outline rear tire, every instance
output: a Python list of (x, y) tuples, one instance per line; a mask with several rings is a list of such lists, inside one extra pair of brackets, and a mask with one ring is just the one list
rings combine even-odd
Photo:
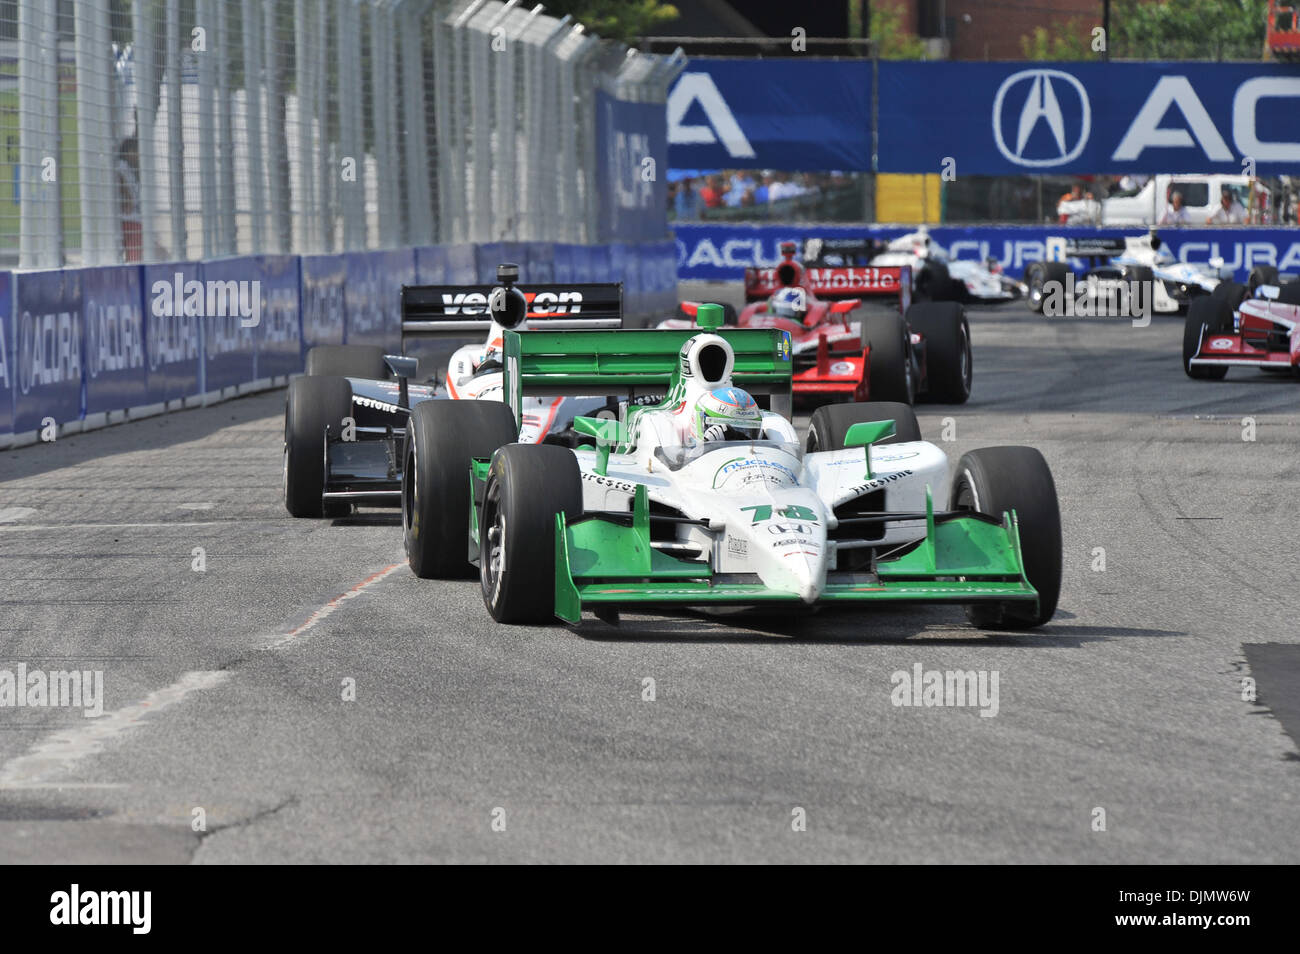
[(402, 511), (405, 549), (411, 569), (420, 578), (463, 576), (469, 573), (470, 458), (490, 458), (499, 447), (517, 440), (518, 431), (511, 407), (498, 401), (438, 400), (419, 403), (413, 409), (407, 426), (402, 481)]
[(1226, 302), (1230, 312), (1238, 308), (1249, 292), (1246, 286), (1232, 281), (1221, 281), (1210, 293), (1210, 299), (1217, 302)]
[(377, 346), (355, 345), (317, 345), (308, 350), (306, 362), (306, 375), (327, 375), (375, 380), (387, 379), (390, 375), (384, 359), (384, 348)]
[(845, 449), (844, 439), (849, 428), (857, 423), (895, 420), (896, 434), (877, 443), (882, 444), (902, 443), (922, 440), (921, 431), (914, 411), (908, 404), (880, 401), (822, 406), (813, 412), (810, 423), (805, 447), (808, 453)]
[(352, 392), (348, 381), (341, 377), (300, 377), (292, 378), (286, 394), (283, 464), (283, 492), (286, 508), (293, 517), (330, 517), (346, 515), (351, 509), (350, 504), (339, 502), (323, 503), (322, 496), (325, 485), (325, 453), (326, 431), (336, 437), (342, 435), (343, 419), (352, 415)]
[(873, 401), (892, 401), (910, 405), (914, 402), (915, 386), (908, 326), (902, 317), (896, 314), (877, 314), (867, 316), (864, 322), (864, 332), (870, 345), (869, 360), (868, 394)]
[(1226, 299), (1216, 299), (1211, 296), (1195, 299), (1190, 303), (1185, 321), (1182, 354), (1184, 371), (1191, 378), (1201, 380), (1222, 380), (1226, 375), (1229, 368), (1221, 366), (1194, 366), (1189, 362), (1196, 356), (1204, 335), (1232, 329), (1232, 309)]
[(941, 301), (949, 288), (950, 274), (946, 265), (940, 262), (928, 262), (921, 267), (914, 284), (914, 298), (918, 301)]
[(500, 448), (494, 456), (484, 496), (480, 529), (480, 582), (484, 604), (493, 618), (500, 623), (547, 623), (555, 617), (555, 516), (561, 512), (571, 521), (583, 514), (582, 482), (576, 456), (566, 448), (550, 445), (511, 444)]
[(1017, 516), (1022, 555), (1027, 578), (1040, 595), (1037, 609), (1014, 603), (967, 605), (966, 612), (971, 623), (982, 629), (1022, 629), (1040, 626), (1050, 620), (1058, 604), (1062, 573), (1062, 536), (1058, 498), (1050, 469), (1039, 451), (1028, 447), (1004, 446), (979, 449), (965, 454), (957, 465), (952, 486), (950, 505), (952, 510), (970, 509), (995, 516), (1014, 510)]
[(906, 322), (911, 329), (923, 336), (928, 388), (924, 398), (929, 401), (951, 404), (965, 404), (970, 397), (973, 372), (969, 324), (964, 308), (955, 302), (914, 303), (907, 311)]
[(1028, 289), (1026, 299), (1029, 308), (1036, 313), (1043, 312), (1047, 284), (1055, 282), (1064, 287), (1069, 271), (1068, 265), (1060, 262), (1034, 262), (1027, 266), (1025, 272), (1025, 283)]
[(1279, 285), (1280, 279), (1278, 270), (1275, 266), (1267, 265), (1261, 265), (1253, 268), (1249, 275), (1247, 286), (1249, 294), (1253, 296), (1257, 288), (1262, 285)]

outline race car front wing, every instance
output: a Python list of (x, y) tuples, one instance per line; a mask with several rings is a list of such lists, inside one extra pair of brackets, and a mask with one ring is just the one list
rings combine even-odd
[[(643, 485), (637, 489), (631, 514), (595, 514), (567, 523), (563, 514), (556, 514), (555, 616), (570, 623), (578, 623), (584, 608), (604, 612), (623, 605), (700, 606), (719, 604), (799, 603), (799, 595), (766, 587), (757, 577), (718, 576), (706, 562), (679, 559), (652, 546), (647, 493)], [(857, 519), (879, 522), (926, 519), (926, 535), (919, 545), (897, 558), (878, 561), (872, 573), (829, 573), (818, 603), (846, 601), (975, 603), (1020, 601), (1037, 603), (1038, 594), (1025, 575), (1015, 511), (996, 517), (967, 511), (935, 513), (928, 489), (926, 513), (879, 514)]]

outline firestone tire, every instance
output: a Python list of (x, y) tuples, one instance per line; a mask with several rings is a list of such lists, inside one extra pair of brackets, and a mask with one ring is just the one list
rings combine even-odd
[(979, 449), (968, 453), (961, 458), (954, 472), (949, 508), (956, 510), (968, 509), (999, 517), (1005, 512), (1016, 511), (1022, 555), (1027, 578), (1040, 595), (1036, 611), (1019, 603), (971, 604), (966, 609), (968, 619), (980, 629), (1026, 629), (1043, 625), (1051, 619), (1058, 604), (1062, 574), (1062, 532), (1058, 498), (1050, 469), (1039, 451), (1028, 447), (1005, 446)]
[(877, 443), (882, 444), (902, 443), (922, 440), (921, 431), (914, 410), (908, 404), (881, 401), (831, 405), (818, 408), (811, 417), (805, 448), (809, 453), (844, 449), (844, 441), (849, 428), (857, 423), (895, 420), (895, 435)]
[(327, 429), (334, 438), (342, 433), (344, 419), (352, 414), (352, 392), (348, 381), (342, 377), (305, 376), (292, 379), (286, 394), (282, 481), (285, 507), (293, 517), (333, 517), (346, 515), (351, 509), (349, 504), (337, 501), (326, 503), (322, 500), (325, 483), (325, 445)]
[(402, 479), (402, 512), (405, 550), (411, 570), (420, 578), (469, 576), (470, 467), (472, 458), (490, 458), (499, 447), (517, 440), (517, 428), (511, 407), (495, 400), (433, 400), (414, 405), (407, 428)]
[(512, 444), (501, 448), (494, 456), (485, 491), (480, 524), (480, 583), (484, 604), (495, 621), (502, 623), (546, 623), (554, 620), (556, 584), (556, 514), (563, 513), (568, 521), (579, 518), (583, 512), (582, 480), (576, 456), (569, 449), (551, 445)]

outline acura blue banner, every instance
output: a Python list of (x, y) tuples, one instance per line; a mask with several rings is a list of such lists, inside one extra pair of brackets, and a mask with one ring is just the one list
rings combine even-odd
[(83, 270), (74, 269), (65, 271), (23, 273), (15, 276), (13, 325), (16, 372), (14, 428), (17, 433), (41, 429), (47, 417), (59, 424), (85, 416), (85, 394), (82, 367), (83, 346), (82, 291)]
[(1224, 172), (1269, 175), (1300, 171), (1300, 66), (1277, 63), (1241, 64), (1187, 62), (1123, 63), (1067, 63), (889, 62), (879, 66), (879, 171), (907, 173), (929, 172), (962, 174)]
[[(772, 266), (780, 262), (779, 244), (784, 241), (802, 242), (808, 238), (893, 238), (914, 230), (914, 226), (741, 226), (683, 225), (677, 227), (677, 279), (741, 281), (745, 266)], [(1237, 280), (1244, 282), (1255, 265), (1274, 265), (1284, 274), (1300, 273), (1300, 229), (1191, 229), (1163, 230), (1159, 234), (1179, 261), (1203, 263), (1220, 258), (1235, 270)], [(995, 259), (1010, 275), (1021, 277), (1026, 263), (1045, 260), (1047, 237), (1064, 235), (1079, 238), (1095, 235), (1112, 236), (1125, 234), (1125, 230), (1049, 226), (933, 226), (929, 230), (932, 241), (945, 249), (952, 259)]]
[[(1184, 62), (1123, 63), (889, 62), (879, 63), (878, 172), (984, 174), (1168, 172), (1294, 174), (1300, 169), (1300, 65)], [(871, 65), (868, 61), (788, 58), (761, 60), (698, 59), (676, 80), (667, 100), (669, 163), (675, 169), (767, 168), (794, 171), (871, 170)]]
[[(675, 169), (764, 168), (792, 171), (871, 170), (871, 65), (869, 61), (780, 58), (776, 59), (693, 59), (671, 88), (667, 100), (669, 165)], [(911, 95), (908, 103), (915, 109), (919, 97)]]

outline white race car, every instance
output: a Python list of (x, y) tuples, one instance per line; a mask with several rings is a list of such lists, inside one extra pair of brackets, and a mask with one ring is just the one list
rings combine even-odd
[[(1071, 297), (1083, 294), (1096, 298), (1111, 295), (1121, 283), (1144, 282), (1150, 289), (1152, 313), (1171, 314), (1184, 312), (1193, 299), (1210, 293), (1226, 278), (1232, 278), (1233, 269), (1218, 258), (1204, 264), (1179, 262), (1154, 230), (1139, 234), (1120, 237), (1086, 237), (1082, 238), (1048, 237), (1046, 243), (1048, 261), (1029, 263), (1025, 271), (1028, 304), (1032, 311), (1042, 312), (1049, 283), (1069, 284), (1078, 289)], [(1080, 271), (1072, 267), (1071, 260), (1085, 260), (1089, 267)], [(1270, 279), (1276, 280), (1275, 270)]]
[(877, 267), (911, 265), (914, 278), (914, 296), (921, 300), (949, 300), (965, 302), (1002, 302), (1021, 297), (1025, 292), (1021, 283), (1003, 273), (997, 260), (992, 258), (983, 262), (971, 260), (951, 260), (944, 248), (933, 241), (923, 225), (916, 231), (888, 241), (883, 252), (872, 257), (870, 264)]
[[(437, 552), (458, 551), (479, 565), (484, 602), (500, 622), (578, 621), (585, 608), (612, 622), (624, 608), (813, 605), (840, 601), (965, 603), (972, 622), (985, 627), (1033, 627), (1049, 621), (1057, 603), (1061, 574), (1060, 518), (1052, 475), (1037, 450), (1010, 446), (971, 451), (952, 469), (942, 449), (923, 441), (910, 407), (890, 403), (829, 405), (816, 410), (804, 444), (787, 417), (790, 398), (790, 338), (780, 330), (723, 328), (720, 306), (701, 305), (695, 330), (506, 333), (507, 402), (428, 402), (413, 409), (403, 493), (407, 556), (419, 576)], [(561, 393), (667, 394), (653, 404), (628, 407), (616, 418), (579, 418), (573, 423), (585, 446), (504, 443), (489, 457), (471, 455), (467, 434), (490, 428), (507, 435), (523, 398)], [(455, 505), (447, 488), (469, 477), (472, 501)], [(760, 411), (750, 392), (771, 394), (774, 411)]]

